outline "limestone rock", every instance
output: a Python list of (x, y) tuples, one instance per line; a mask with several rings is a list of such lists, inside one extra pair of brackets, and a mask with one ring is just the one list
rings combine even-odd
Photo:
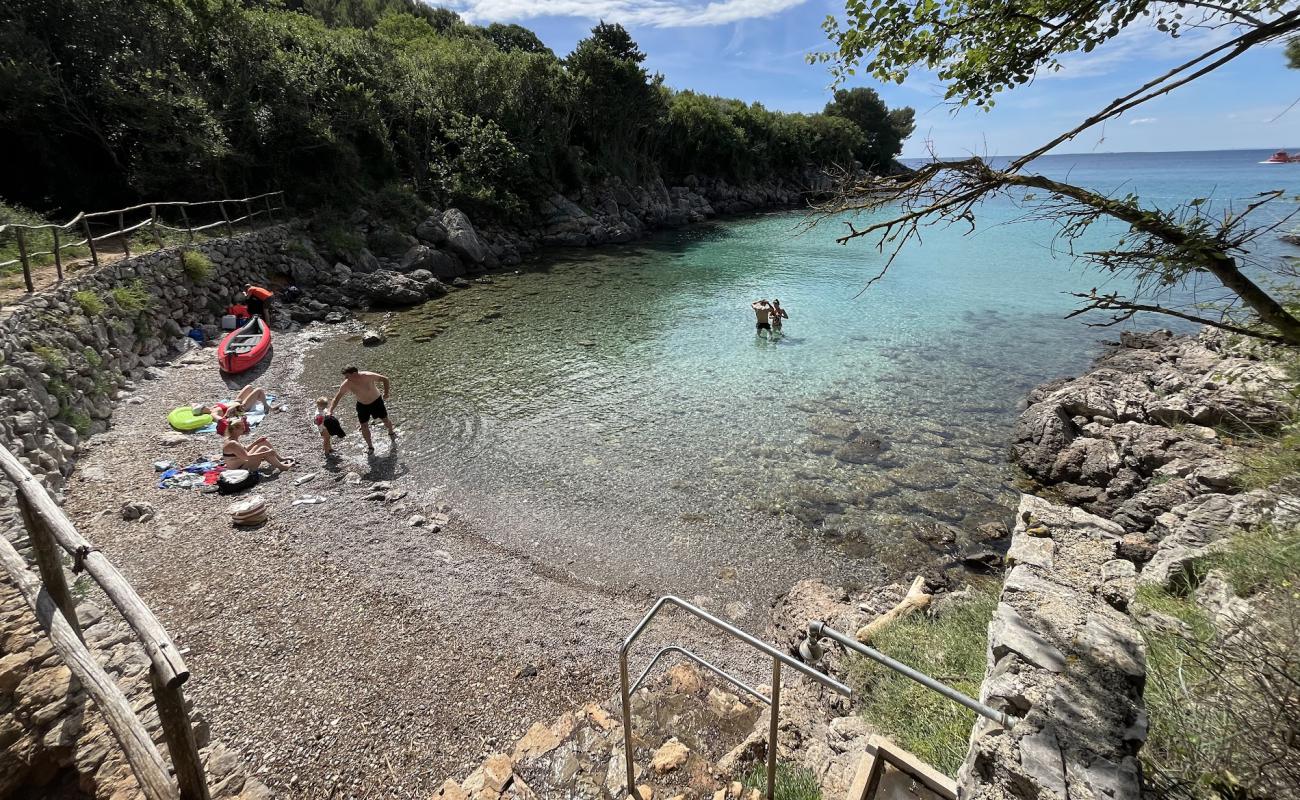
[(690, 750), (675, 737), (665, 742), (653, 755), (651, 763), (652, 770), (657, 774), (662, 775), (675, 770), (685, 764), (690, 755)]

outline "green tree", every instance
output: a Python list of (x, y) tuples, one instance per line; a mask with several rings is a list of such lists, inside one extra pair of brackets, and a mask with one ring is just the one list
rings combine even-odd
[(856, 124), (864, 134), (865, 145), (854, 154), (868, 170), (886, 170), (901, 151), (903, 141), (911, 134), (914, 127), (914, 111), (910, 108), (890, 110), (873, 88), (857, 87), (850, 89), (840, 89), (835, 92), (833, 100), (825, 106), (824, 114), (844, 118)]
[[(929, 163), (912, 174), (871, 181), (853, 188), (840, 199), (823, 207), (826, 212), (892, 209), (878, 221), (850, 231), (840, 242), (871, 235), (895, 248), (905, 246), (925, 224), (974, 223), (979, 201), (998, 192), (1017, 191), (1028, 201), (1042, 203), (1042, 215), (1057, 222), (1059, 234), (1070, 244), (1099, 220), (1118, 220), (1127, 230), (1112, 248), (1086, 256), (1105, 272), (1132, 276), (1136, 290), (1129, 296), (1095, 290), (1076, 294), (1084, 303), (1078, 311), (1109, 310), (1112, 325), (1143, 311), (1169, 315), (1291, 345), (1300, 345), (1300, 322), (1242, 262), (1252, 240), (1280, 223), (1255, 223), (1252, 212), (1284, 192), (1265, 193), (1238, 212), (1213, 211), (1205, 198), (1192, 199), (1180, 209), (1144, 205), (1136, 195), (1111, 196), (1037, 174), (1030, 169), (1035, 158), (1153, 99), (1168, 94), (1259, 46), (1293, 36), (1300, 28), (1300, 7), (1282, 0), (1211, 0), (1195, 3), (1138, 2), (1080, 3), (1062, 0), (1018, 4), (988, 0), (848, 0), (845, 20), (828, 19), (825, 27), (835, 48), (814, 58), (829, 62), (837, 82), (861, 70), (881, 80), (901, 82), (917, 67), (933, 70), (946, 87), (945, 97), (955, 104), (990, 108), (999, 93), (1032, 80), (1036, 75), (1062, 69), (1065, 55), (1091, 52), (1138, 24), (1175, 38), (1201, 27), (1217, 31), (1185, 62), (1132, 90), (1048, 142), (1002, 167), (978, 158)], [(1208, 279), (1234, 298), (1211, 312), (1177, 302)], [(1285, 280), (1296, 277), (1283, 265), (1264, 265)], [(887, 274), (892, 257), (871, 283)]]
[(500, 49), (507, 52), (518, 51), (542, 54), (553, 56), (553, 52), (531, 30), (515, 24), (492, 23), (484, 29), (484, 35)]
[(652, 76), (640, 66), (645, 57), (622, 25), (601, 22), (592, 29), (592, 35), (579, 41), (564, 62), (573, 85), (574, 137), (576, 143), (586, 148), (606, 170), (631, 177), (637, 175), (654, 144), (667, 112), (660, 75)]

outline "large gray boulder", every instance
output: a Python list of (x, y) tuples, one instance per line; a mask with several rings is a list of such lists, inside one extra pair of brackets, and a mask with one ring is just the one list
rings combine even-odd
[(398, 306), (403, 305), (410, 305), (422, 302), (426, 297), (425, 287), (420, 282), (400, 273), (387, 270), (380, 270), (373, 273), (354, 274), (348, 285), (349, 289), (364, 296), (373, 304)]
[(417, 225), (415, 231), (416, 237), (425, 242), (435, 245), (442, 244), (448, 241), (448, 231), (440, 216), (435, 215), (429, 217)]
[(442, 222), (447, 232), (447, 247), (462, 258), (475, 265), (483, 264), (487, 257), (489, 251), (477, 234), (468, 217), (461, 211), (453, 208), (443, 212)]

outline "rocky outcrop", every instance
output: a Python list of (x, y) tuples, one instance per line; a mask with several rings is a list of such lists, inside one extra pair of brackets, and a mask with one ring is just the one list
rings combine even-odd
[(1109, 520), (1026, 494), (1021, 500), (1007, 560), (1010, 568), (989, 630), (988, 673), (981, 690), (981, 701), (1018, 719), (1006, 730), (981, 717), (972, 732), (971, 747), (958, 779), (965, 798), (1138, 798), (1142, 776), (1136, 755), (1146, 736), (1141, 696), (1146, 669), (1143, 640), (1125, 611), (1135, 592), (1134, 565), (1117, 556), (1124, 529)]
[(1278, 367), (1230, 345), (1222, 332), (1208, 331), (1194, 338), (1174, 338), (1171, 333), (1129, 334), (1086, 375), (1033, 390), (1029, 405), (1018, 422), (1012, 451), (1015, 462), (1050, 495), (1121, 523), (1127, 532), (1147, 532), (1162, 512), (1201, 494), (1229, 490), (1238, 463), (1236, 447), (1221, 431), (1275, 427), (1287, 414), (1285, 375)]

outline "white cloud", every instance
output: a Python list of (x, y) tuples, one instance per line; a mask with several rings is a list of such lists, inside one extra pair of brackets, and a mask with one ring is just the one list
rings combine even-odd
[(514, 0), (454, 0), (450, 6), (470, 22), (525, 20), (542, 16), (571, 17), (656, 27), (688, 27), (723, 25), (750, 19), (769, 17), (804, 3), (808, 0), (717, 0), (705, 3), (683, 0), (535, 0), (526, 3)]
[(1131, 126), (1134, 125), (1138, 125), (1154, 123), (1157, 121), (1157, 117), (1141, 117), (1130, 120), (1128, 124)]

